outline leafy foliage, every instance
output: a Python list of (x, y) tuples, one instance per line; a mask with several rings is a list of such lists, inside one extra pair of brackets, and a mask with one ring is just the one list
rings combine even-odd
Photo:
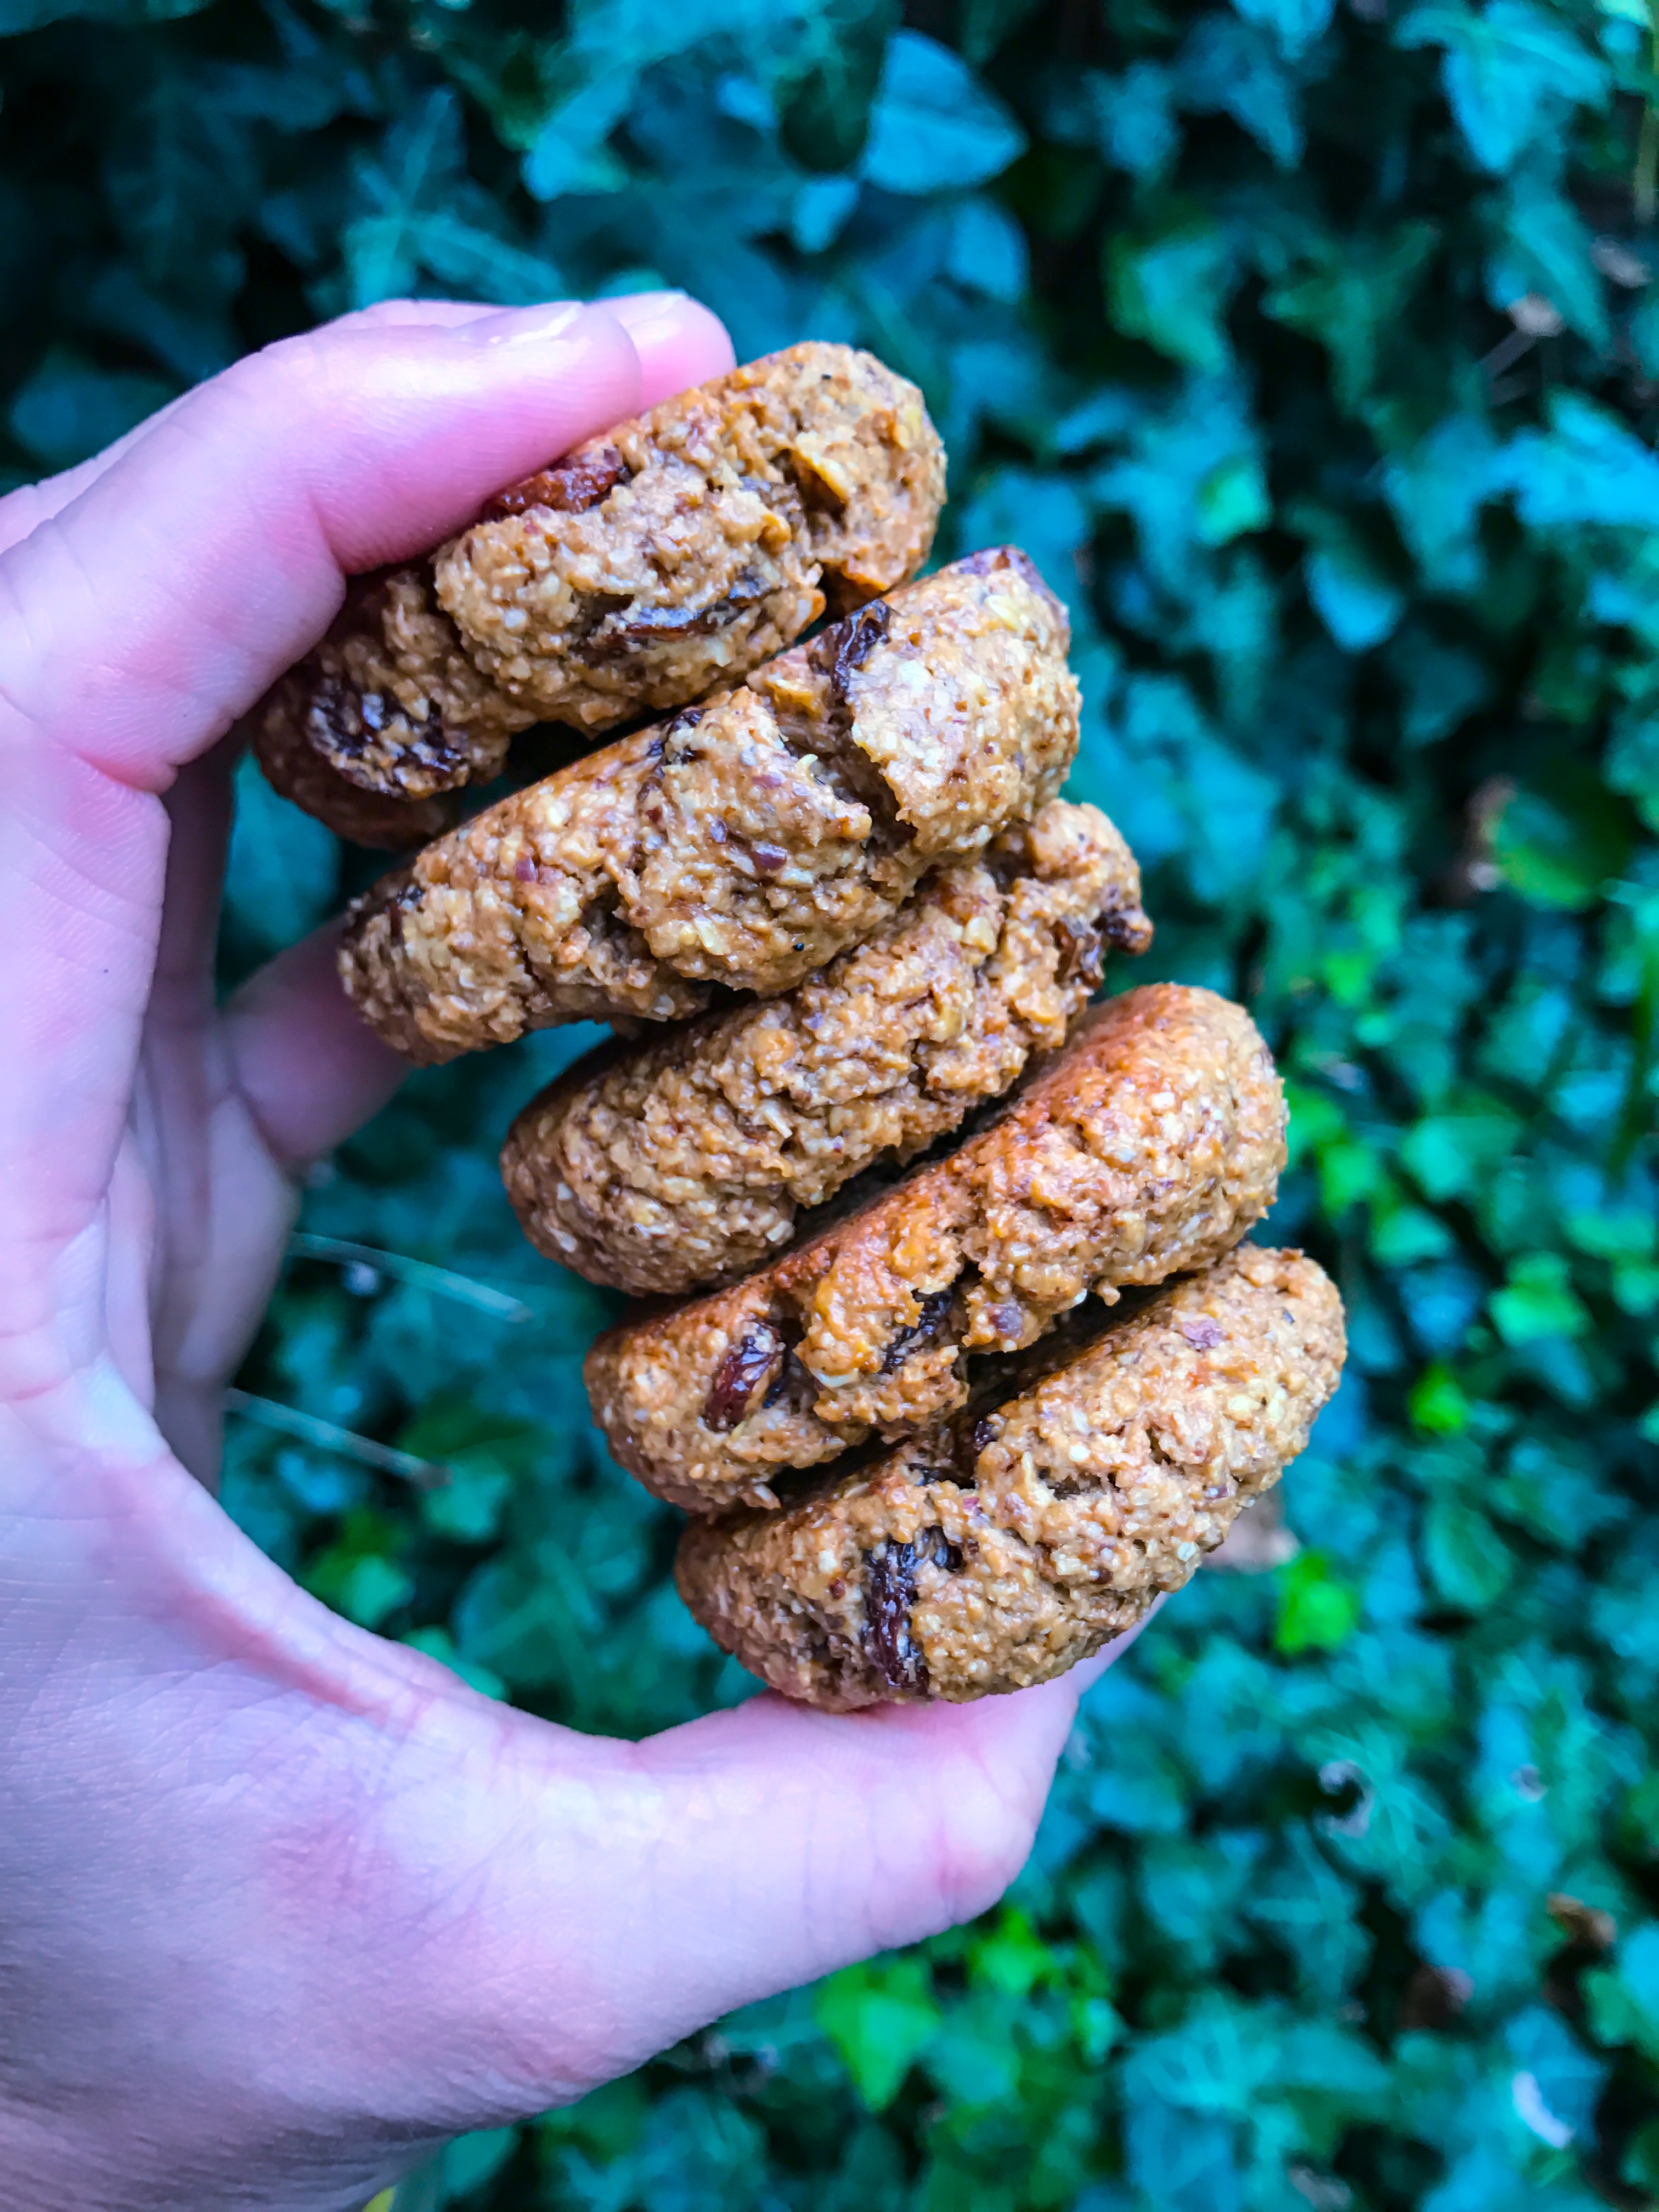
[[(75, 460), (250, 344), (395, 289), (453, 289), (496, 301), (665, 281), (708, 297), (746, 356), (807, 333), (863, 339), (924, 383), (953, 454), (948, 550), (1017, 534), (1074, 607), (1088, 729), (1073, 787), (1111, 810), (1149, 866), (1159, 971), (1246, 994), (1270, 1032), (1295, 1092), (1294, 1165), (1273, 1224), (1338, 1269), (1354, 1323), (1352, 1372), (1286, 1491), (1296, 1554), (1260, 1574), (1206, 1574), (1086, 1704), (1031, 1864), (1008, 1904), (975, 1927), (744, 2013), (567, 2112), (455, 2145), (398, 2203), (609, 2212), (915, 2207), (915, 2212), (1276, 2212), (1287, 2206), (1555, 2212), (1659, 2199), (1659, 1420), (1653, 1114), (1659, 1032), (1659, 284), (1653, 283), (1658, 86), (1644, 0), (1085, 1), (689, 0), (0, 0), (1, 463), (17, 479)], [(749, 1692), (682, 1612), (666, 1579), (672, 1520), (609, 1468), (583, 1422), (575, 1352), (610, 1308), (520, 1243), (494, 1177), (493, 1148), (515, 1103), (584, 1042), (562, 1035), (419, 1079), (320, 1182), (231, 1425), (226, 1500), (257, 1538), (331, 1603), (533, 1709), (586, 1729), (644, 1732)], [(307, 927), (362, 871), (249, 778), (229, 878), (228, 973)]]

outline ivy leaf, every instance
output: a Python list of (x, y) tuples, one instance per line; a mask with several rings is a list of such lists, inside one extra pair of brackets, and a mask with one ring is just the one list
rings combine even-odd
[(342, 856), (337, 841), (320, 823), (277, 797), (249, 757), (238, 763), (234, 782), (235, 808), (227, 865), (224, 896), (228, 919), (253, 958), (264, 957), (296, 940), (325, 917), (335, 903)]
[(867, 2108), (878, 2112), (892, 2102), (912, 2064), (938, 2032), (943, 2019), (925, 1962), (916, 1957), (901, 1955), (843, 1970), (820, 1985), (814, 2005), (817, 2021), (840, 2055)]
[(1286, 59), (1295, 61), (1326, 32), (1334, 11), (1334, 0), (1232, 0), (1238, 14), (1246, 21), (1268, 32)]
[(1278, 1614), (1273, 1639), (1276, 1649), (1288, 1656), (1339, 1648), (1352, 1635), (1361, 1617), (1358, 1592), (1335, 1572), (1328, 1553), (1310, 1548), (1277, 1571), (1279, 1589)]
[(1606, 96), (1609, 77), (1605, 64), (1587, 52), (1565, 25), (1528, 0), (1494, 0), (1480, 13), (1449, 0), (1427, 0), (1410, 10), (1394, 32), (1395, 43), (1403, 47), (1438, 46), (1445, 52), (1443, 70), (1447, 96), (1466, 142), (1479, 163), (1496, 173), (1510, 169), (1539, 131), (1546, 114), (1557, 102), (1597, 103)]
[(1305, 571), (1309, 597), (1335, 641), (1346, 651), (1358, 653), (1381, 644), (1392, 634), (1405, 610), (1406, 596), (1380, 574), (1353, 541), (1316, 546), (1306, 557)]
[(1498, 223), (1498, 243), (1488, 264), (1486, 288), (1493, 304), (1507, 311), (1527, 295), (1542, 298), (1593, 345), (1605, 351), (1611, 337), (1602, 282), (1592, 258), (1592, 238), (1569, 200), (1554, 187), (1523, 173), (1515, 180), (1503, 204)]
[(1476, 531), (1480, 507), (1500, 495), (1509, 459), (1500, 467), (1498, 446), (1483, 418), (1455, 415), (1445, 419), (1421, 440), (1388, 456), (1381, 472), (1381, 487), (1402, 535), (1432, 589), (1468, 592), (1479, 584), (1486, 565)]
[(1656, 2064), (1659, 2064), (1659, 1923), (1640, 1923), (1620, 1943), (1615, 1966), (1586, 1974), (1583, 1985), (1591, 2027), (1597, 2040), (1606, 2045), (1632, 2045)]
[(1526, 1255), (1512, 1262), (1507, 1284), (1492, 1295), (1488, 1304), (1501, 1336), (1511, 1346), (1522, 1346), (1553, 1337), (1572, 1338), (1583, 1334), (1590, 1326), (1590, 1316), (1571, 1285), (1570, 1266), (1562, 1255), (1547, 1252)]
[(1491, 836), (1493, 860), (1504, 880), (1522, 897), (1552, 907), (1580, 912), (1593, 905), (1623, 870), (1631, 852), (1631, 831), (1622, 809), (1597, 784), (1569, 771), (1551, 775), (1547, 789), (1518, 789), (1504, 806)]
[(1167, 227), (1138, 238), (1133, 234), (1113, 237), (1108, 244), (1107, 267), (1112, 320), (1127, 336), (1142, 338), (1175, 360), (1205, 373), (1219, 373), (1232, 358), (1224, 319), (1231, 295), (1240, 276), (1237, 257), (1222, 229), (1200, 219), (1176, 215)]
[(1523, 1127), (1516, 1114), (1498, 1097), (1471, 1091), (1450, 1101), (1442, 1111), (1421, 1118), (1405, 1130), (1400, 1143), (1400, 1158), (1429, 1198), (1437, 1201), (1468, 1195), (1483, 1184), (1503, 1161), (1513, 1155)]
[(1340, 254), (1322, 256), (1314, 266), (1281, 278), (1263, 294), (1263, 312), (1322, 343), (1331, 355), (1339, 402), (1346, 410), (1357, 413), (1373, 389), (1388, 340), (1398, 336), (1401, 318), (1437, 246), (1439, 233), (1432, 224), (1412, 222), (1383, 238), (1346, 243)]
[(548, 114), (525, 156), (522, 172), (526, 188), (536, 199), (550, 201), (565, 195), (601, 195), (620, 190), (627, 179), (627, 170), (605, 143), (627, 112), (634, 97), (638, 79), (631, 70), (619, 65), (604, 70), (566, 95)]
[(1431, 1581), (1448, 1603), (1471, 1613), (1485, 1612), (1510, 1585), (1514, 1571), (1514, 1554), (1480, 1510), (1454, 1496), (1441, 1494), (1431, 1499), (1424, 1522), (1424, 1557)]
[(1194, 27), (1177, 64), (1177, 103), (1193, 112), (1229, 114), (1262, 147), (1282, 170), (1292, 167), (1301, 155), (1304, 136), (1295, 87), (1272, 46), (1258, 29), (1233, 17), (1213, 14), (1201, 18)]
[(891, 35), (897, 29), (900, 10), (896, 0), (830, 0), (820, 18), (821, 28), (809, 71), (784, 88), (780, 117), (781, 138), (790, 153), (810, 170), (838, 173), (854, 166), (865, 143)]
[(1152, 180), (1164, 174), (1176, 157), (1181, 141), (1180, 126), (1175, 113), (1175, 82), (1170, 70), (1161, 64), (1139, 60), (1116, 79), (1092, 71), (1086, 81), (1097, 140), (1107, 161), (1139, 179)]
[(6, 416), (6, 427), (17, 442), (45, 471), (64, 470), (104, 449), (177, 396), (177, 386), (142, 371), (100, 369), (64, 347), (51, 350), (15, 394)]
[(1581, 525), (1659, 528), (1659, 459), (1611, 414), (1579, 393), (1558, 392), (1550, 398), (1550, 430), (1520, 432), (1492, 466), (1492, 486), (1512, 490), (1516, 511), (1530, 527), (1546, 531)]
[(911, 195), (974, 186), (1000, 174), (1024, 149), (1025, 136), (1005, 106), (981, 86), (955, 52), (921, 33), (902, 28), (889, 41), (860, 172), (867, 180), (893, 192)]

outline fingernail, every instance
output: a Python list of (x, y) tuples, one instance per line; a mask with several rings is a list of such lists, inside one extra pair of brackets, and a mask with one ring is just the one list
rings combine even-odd
[(670, 289), (607, 297), (595, 302), (630, 330), (641, 322), (651, 319), (670, 309), (677, 311), (687, 296), (682, 289)]
[(594, 303), (623, 325), (637, 347), (660, 342), (681, 328), (689, 301), (683, 290), (670, 289), (607, 298)]
[(566, 333), (589, 312), (583, 302), (558, 301), (489, 314), (459, 327), (455, 335), (470, 343), (496, 346), (544, 343)]

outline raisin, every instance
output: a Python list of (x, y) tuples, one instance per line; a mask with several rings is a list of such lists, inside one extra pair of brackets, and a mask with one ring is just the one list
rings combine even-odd
[(1066, 984), (1082, 975), (1091, 984), (1099, 981), (1103, 964), (1103, 942), (1098, 931), (1065, 917), (1060, 917), (1055, 925), (1060, 950), (1056, 975), (1059, 982)]
[(768, 587), (761, 579), (746, 571), (736, 580), (726, 596), (698, 611), (684, 607), (647, 608), (636, 610), (602, 641), (607, 645), (618, 641), (633, 643), (647, 642), (664, 635), (710, 635), (729, 626), (744, 609), (765, 595)]
[(1143, 951), (1152, 939), (1152, 927), (1144, 912), (1139, 907), (1128, 909), (1115, 909), (1099, 918), (1097, 926), (1107, 942), (1118, 950), (1133, 952)]
[(757, 1394), (775, 1379), (787, 1350), (781, 1332), (764, 1319), (753, 1323), (744, 1337), (726, 1352), (708, 1392), (702, 1416), (706, 1427), (716, 1432), (727, 1432), (746, 1417)]
[(923, 1690), (927, 1681), (925, 1659), (910, 1638), (911, 1610), (915, 1593), (916, 1547), (889, 1540), (879, 1552), (867, 1556), (864, 1640), (867, 1654), (887, 1686), (896, 1690)]
[(928, 1681), (925, 1656), (911, 1638), (911, 1621), (918, 1565), (931, 1563), (951, 1573), (962, 1571), (963, 1553), (936, 1526), (922, 1530), (912, 1542), (900, 1543), (889, 1539), (878, 1552), (867, 1554), (864, 1640), (866, 1654), (890, 1689), (926, 1691)]
[(983, 548), (967, 556), (957, 565), (970, 574), (988, 574), (1001, 570), (1011, 570), (1046, 599), (1053, 598), (1035, 564), (1019, 547), (1010, 545)]
[(506, 489), (484, 508), (483, 520), (504, 520), (540, 507), (562, 513), (580, 514), (599, 503), (629, 473), (621, 453), (615, 447), (606, 446), (586, 453), (580, 453), (550, 469), (536, 473)]
[(1203, 1352), (1212, 1349), (1224, 1342), (1225, 1330), (1215, 1320), (1206, 1316), (1182, 1316), (1178, 1318), (1176, 1325), (1179, 1332), (1190, 1346)]
[(888, 637), (892, 611), (885, 600), (876, 599), (824, 632), (812, 647), (812, 663), (828, 677), (832, 691), (845, 702), (851, 677), (862, 665), (876, 646)]
[(948, 1285), (942, 1290), (923, 1295), (918, 1301), (918, 1319), (915, 1323), (901, 1330), (888, 1344), (882, 1361), (882, 1373), (892, 1373), (903, 1363), (916, 1348), (937, 1340), (942, 1333), (954, 1300), (954, 1287)]

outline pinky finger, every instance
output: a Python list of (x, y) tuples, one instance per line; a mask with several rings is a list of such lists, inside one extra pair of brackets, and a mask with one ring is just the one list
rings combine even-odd
[(341, 923), (337, 918), (281, 954), (253, 975), (229, 1000), (222, 1015), (231, 1076), (278, 1165), (294, 1173), (342, 1143), (391, 1098), (410, 1067), (369, 1031), (347, 999), (337, 977), (335, 957)]

